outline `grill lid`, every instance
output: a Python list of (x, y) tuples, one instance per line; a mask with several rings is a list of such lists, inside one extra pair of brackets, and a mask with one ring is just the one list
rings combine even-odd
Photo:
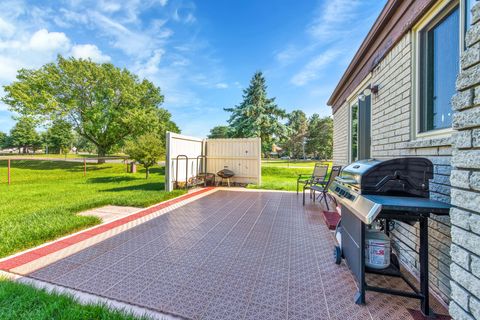
[(221, 177), (222, 178), (230, 178), (234, 176), (234, 172), (228, 169), (223, 169), (218, 172), (217, 171), (217, 175)]
[(341, 173), (339, 177), (336, 178), (336, 180), (344, 184), (347, 184), (357, 189), (360, 189), (361, 185), (362, 176), (369, 170), (377, 165), (382, 162), (380, 160), (372, 159), (365, 159), (367, 160), (362, 160), (354, 162), (344, 168)]
[(431, 161), (425, 158), (413, 158), (399, 158), (382, 161), (374, 159), (363, 160), (355, 162), (344, 168), (341, 175), (337, 178), (337, 182), (354, 189), (361, 194), (376, 194), (405, 195), (429, 198), (429, 179), (433, 179), (433, 165)]

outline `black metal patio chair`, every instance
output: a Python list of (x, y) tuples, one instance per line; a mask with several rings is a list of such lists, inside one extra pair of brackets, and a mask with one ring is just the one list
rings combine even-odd
[(328, 172), (329, 165), (327, 164), (320, 163), (316, 163), (313, 170), (312, 174), (300, 174), (297, 179), (297, 195), (299, 192), (299, 184), (303, 184), (304, 188), (307, 185), (323, 185), (327, 183), (326, 179)]
[(320, 192), (320, 195), (318, 197), (320, 202), (323, 198), (328, 211), (329, 209), (330, 211), (327, 197), (328, 198), (332, 199), (336, 203), (335, 198), (328, 194), (328, 189), (335, 179), (340, 173), (342, 168), (341, 166), (333, 166), (329, 177), (327, 182), (325, 184), (321, 185), (317, 184), (318, 185), (305, 185), (303, 189), (303, 205), (305, 205), (305, 190), (310, 189), (312, 193), (313, 191), (313, 200), (315, 203), (316, 197), (315, 192)]

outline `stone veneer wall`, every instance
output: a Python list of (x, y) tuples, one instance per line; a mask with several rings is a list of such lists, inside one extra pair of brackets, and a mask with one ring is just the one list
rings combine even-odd
[(466, 36), (467, 49), (462, 56), (461, 61), (462, 69), (457, 79), (457, 93), (452, 100), (454, 108), (453, 128), (457, 130), (453, 143), (453, 156), (452, 160), (453, 170), (451, 175), (452, 193), (452, 203), (453, 207), (450, 212), (452, 225), (452, 237), (451, 256), (453, 261), (451, 265), (451, 273), (452, 277), (451, 286), (452, 290), (450, 308), (450, 313), (454, 319), (480, 319), (480, 2), (477, 2), (472, 11), (472, 26)]
[[(449, 180), (451, 156), (451, 138), (433, 139), (422, 139), (412, 140), (412, 103), (413, 71), (412, 38), (411, 34), (406, 34), (399, 42), (382, 60), (373, 70), (370, 83), (379, 86), (379, 93), (372, 96), (372, 157), (380, 159), (407, 156), (420, 156), (429, 158), (434, 164), (434, 179), (430, 182), (431, 198), (450, 203), (450, 185)], [(430, 252), (429, 261), (431, 288), (445, 303), (449, 303), (450, 287), (450, 223), (448, 218), (436, 218), (429, 221), (430, 228), (429, 233)], [(412, 273), (418, 276), (419, 265), (417, 255), (419, 247), (418, 226), (412, 226), (402, 223), (397, 223), (397, 227), (393, 234), (394, 246), (403, 265), (410, 269)], [(348, 105), (346, 104), (334, 113), (334, 163), (344, 165), (348, 160), (348, 134), (349, 118)]]

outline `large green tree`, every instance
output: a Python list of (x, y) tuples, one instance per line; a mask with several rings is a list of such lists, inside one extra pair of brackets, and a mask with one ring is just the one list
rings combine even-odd
[(90, 154), (95, 153), (96, 149), (95, 145), (90, 141), (76, 132), (74, 132), (74, 138), (73, 145), (76, 149), (76, 152), (86, 152)]
[(135, 75), (125, 69), (120, 69), (109, 63), (98, 64), (88, 60), (70, 58), (66, 59), (60, 56), (55, 63), (49, 63), (36, 70), (22, 69), (18, 71), (17, 78), (12, 84), (4, 87), (6, 94), (2, 99), (13, 111), (23, 115), (33, 116), (40, 120), (47, 120), (52, 121), (61, 119), (71, 124), (76, 132), (87, 139), (97, 147), (99, 157), (103, 157), (116, 145), (129, 136), (140, 135), (159, 126), (158, 111), (163, 99), (160, 89), (148, 80), (141, 80)]
[(20, 117), (17, 122), (10, 132), (10, 142), (11, 146), (18, 148), (19, 153), (27, 153), (29, 148), (35, 153), (35, 149), (41, 145), (40, 137), (36, 130), (36, 125), (32, 118), (26, 117)]
[(74, 140), (74, 137), (71, 124), (61, 119), (57, 119), (59, 120), (54, 121), (51, 126), (47, 130), (45, 136), (45, 142), (48, 147), (49, 153), (55, 152), (58, 153), (66, 153), (71, 147)]
[(227, 126), (215, 126), (210, 130), (210, 134), (208, 136), (209, 139), (214, 139), (229, 138), (230, 136), (230, 128)]
[(331, 159), (333, 151), (333, 121), (331, 117), (327, 116), (322, 118), (317, 114), (313, 114), (309, 119), (308, 124), (308, 130), (306, 146), (305, 145), (307, 154), (312, 154), (315, 158), (326, 159)]
[(279, 121), (286, 116), (286, 112), (275, 104), (275, 98), (267, 98), (267, 88), (265, 79), (262, 73), (257, 71), (251, 79), (249, 87), (244, 90), (243, 97), (243, 101), (238, 105), (234, 107), (224, 109), (225, 111), (232, 112), (228, 121), (231, 129), (231, 136), (243, 138), (254, 137), (260, 137), (262, 142), (262, 151), (268, 155), (272, 148), (275, 138), (284, 135), (285, 131), (285, 126)]
[(166, 133), (167, 131), (176, 133), (180, 133), (181, 132), (180, 128), (176, 125), (176, 123), (171, 120), (171, 114), (167, 110), (162, 108), (158, 108), (157, 111), (157, 118), (154, 124), (155, 125), (155, 129), (151, 131), (153, 131), (157, 133), (160, 139), (163, 146), (166, 146)]
[(303, 156), (304, 141), (306, 137), (308, 128), (308, 120), (306, 115), (303, 111), (299, 110), (295, 110), (288, 114), (287, 119), (288, 119), (286, 125), (287, 131), (286, 135), (282, 141), (281, 145), (285, 152), (291, 155), (295, 158), (299, 158)]
[(0, 131), (0, 149), (7, 148), (8, 146), (9, 137), (8, 136), (6, 133)]

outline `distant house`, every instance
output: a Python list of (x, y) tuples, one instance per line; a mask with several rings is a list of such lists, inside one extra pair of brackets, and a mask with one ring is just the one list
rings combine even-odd
[[(430, 226), (430, 274), (431, 288), (446, 304), (450, 303), (450, 312), (455, 319), (480, 319), (480, 105), (480, 3), (473, 0), (440, 1), (424, 0), (407, 1), (389, 0), (373, 25), (331, 96), (328, 103), (332, 107), (334, 123), (334, 143), (333, 158), (335, 164), (345, 165), (358, 159), (374, 158), (383, 159), (408, 156), (420, 156), (429, 158), (435, 164), (435, 176), (431, 184), (431, 198), (454, 204), (449, 219), (432, 220)], [(399, 252), (402, 263), (414, 274), (418, 274), (418, 262), (415, 253), (418, 249), (417, 227), (399, 223), (394, 235), (395, 247)]]

